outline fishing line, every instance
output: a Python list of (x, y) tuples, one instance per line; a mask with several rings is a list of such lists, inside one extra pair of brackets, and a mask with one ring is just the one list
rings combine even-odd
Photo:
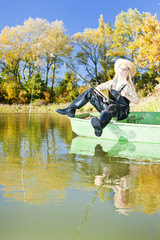
[(98, 193), (101, 189), (103, 187), (104, 183), (95, 189), (97, 190), (94, 192), (94, 195), (92, 201), (87, 205), (86, 209), (85, 214), (82, 219), (81, 223), (78, 225), (77, 230), (74, 235), (72, 239), (73, 240), (75, 240), (79, 234), (80, 232), (81, 231), (82, 231), (84, 225), (87, 221), (87, 216), (88, 218), (89, 211), (91, 207), (95, 202), (98, 197)]
[(24, 172), (25, 164), (27, 159), (26, 154), (27, 151), (26, 144), (27, 146), (26, 141), (26, 137), (28, 136), (29, 130), (30, 119), (32, 106), (33, 93), (34, 85), (33, 83), (32, 89), (30, 103), (29, 113), (27, 123), (27, 128), (26, 135), (24, 141), (24, 159), (22, 165), (21, 176), (21, 180), (22, 184), (23, 194), (24, 202), (26, 202), (26, 194), (24, 182)]
[(23, 167), (22, 165), (21, 176), (22, 187), (24, 196), (24, 202), (26, 202), (26, 194), (24, 184), (23, 176), (24, 172)]

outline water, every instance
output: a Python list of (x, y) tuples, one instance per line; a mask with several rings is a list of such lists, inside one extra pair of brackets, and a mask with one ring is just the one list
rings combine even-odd
[[(130, 159), (118, 156), (111, 156), (104, 152), (101, 144), (97, 144), (93, 149), (88, 149), (88, 151), (81, 146), (75, 147), (76, 137), (72, 132), (70, 122), (67, 117), (56, 114), (32, 114), (30, 120), (28, 114), (0, 114), (0, 240), (39, 240), (43, 239), (48, 240), (52, 239), (59, 240), (95, 240), (99, 239), (103, 240), (107, 239), (112, 240), (130, 240), (134, 239), (156, 240), (160, 239), (160, 165), (159, 161), (151, 161), (147, 159)], [(87, 147), (87, 139), (84, 138)]]

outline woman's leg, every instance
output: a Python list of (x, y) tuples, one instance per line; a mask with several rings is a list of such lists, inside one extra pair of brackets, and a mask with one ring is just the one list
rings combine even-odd
[(103, 128), (105, 128), (108, 123), (109, 123), (112, 118), (112, 117), (116, 117), (118, 113), (118, 106), (116, 104), (112, 104), (110, 105), (106, 108), (106, 109), (101, 112), (100, 117), (101, 118), (95, 117), (94, 116), (91, 120), (91, 123), (94, 129), (95, 133), (96, 136), (100, 137), (102, 134)]
[(93, 88), (91, 88), (87, 90), (80, 95), (74, 100), (73, 101), (67, 108), (63, 109), (57, 109), (56, 111), (61, 114), (66, 115), (68, 115), (70, 117), (74, 117), (76, 109), (80, 109), (82, 107), (87, 103), (90, 101), (93, 106), (97, 109), (97, 111), (101, 112), (103, 109), (103, 102), (101, 97), (95, 92)]

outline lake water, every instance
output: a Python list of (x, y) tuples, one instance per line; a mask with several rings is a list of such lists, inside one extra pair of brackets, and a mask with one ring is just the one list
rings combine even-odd
[(22, 114), (0, 114), (0, 240), (75, 240), (107, 240), (143, 240), (156, 240), (160, 239), (160, 162), (155, 160), (151, 161), (147, 159), (142, 160), (124, 157), (111, 156), (103, 150), (103, 146), (97, 142), (92, 150), (86, 138), (83, 139), (85, 144), (79, 146), (75, 145), (77, 139), (72, 131), (69, 119), (65, 116), (62, 116), (55, 113), (51, 114), (31, 114), (30, 119), (28, 114)]

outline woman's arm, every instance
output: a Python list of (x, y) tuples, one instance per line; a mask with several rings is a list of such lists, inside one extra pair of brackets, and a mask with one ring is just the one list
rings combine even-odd
[(114, 80), (110, 80), (106, 82), (98, 85), (98, 86), (95, 88), (101, 92), (105, 91), (105, 90), (109, 89), (113, 81)]
[(125, 97), (131, 102), (135, 104), (138, 104), (139, 103), (139, 99), (137, 98), (132, 97), (126, 93), (124, 92), (120, 94)]
[(101, 92), (103, 91), (101, 87), (99, 86), (97, 86), (96, 89)]

